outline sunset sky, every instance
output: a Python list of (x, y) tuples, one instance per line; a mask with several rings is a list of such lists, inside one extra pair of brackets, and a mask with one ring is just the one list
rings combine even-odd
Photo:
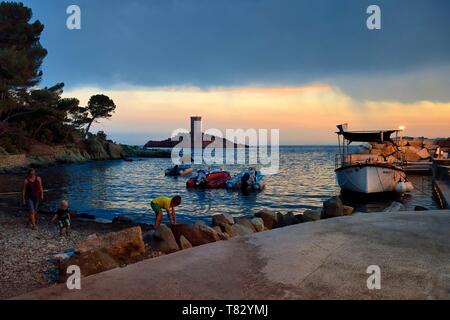
[[(50, 51), (43, 66), (43, 85), (49, 86), (61, 81), (66, 83), (65, 97), (78, 97), (84, 105), (92, 94), (103, 93), (111, 97), (119, 108), (113, 118), (96, 125), (95, 130), (105, 130), (113, 139), (123, 143), (144, 144), (148, 139), (165, 139), (176, 128), (188, 128), (190, 115), (202, 115), (204, 128), (255, 128), (280, 129), (281, 144), (335, 144), (335, 124), (346, 122), (355, 130), (406, 127), (406, 135), (437, 137), (450, 136), (450, 19), (446, 16), (450, 11), (450, 2), (445, 0), (420, 1), (310, 0), (301, 1), (273, 0), (146, 0), (120, 1), (116, 0), (76, 1), (29, 0), (23, 2), (34, 10), (34, 17), (46, 25), (41, 43)], [(379, 4), (382, 12), (382, 30), (371, 31), (366, 28), (366, 8), (371, 4)], [(65, 26), (67, 16), (66, 9), (69, 4), (78, 4), (82, 11), (82, 29), (69, 31)]]

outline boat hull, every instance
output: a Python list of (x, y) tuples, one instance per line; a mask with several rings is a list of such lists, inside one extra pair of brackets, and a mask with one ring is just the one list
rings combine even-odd
[(364, 165), (355, 165), (343, 167), (336, 170), (336, 178), (339, 185), (342, 190), (368, 194), (375, 193), (390, 192), (394, 192), (397, 184), (400, 180), (405, 179), (406, 175), (404, 171), (397, 167), (385, 165), (376, 165), (366, 164)]

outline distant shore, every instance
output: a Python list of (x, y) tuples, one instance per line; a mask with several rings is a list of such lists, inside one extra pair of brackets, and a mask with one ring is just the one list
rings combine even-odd
[(108, 140), (103, 140), (96, 138), (93, 138), (70, 145), (60, 145), (54, 146), (46, 145), (41, 143), (33, 142), (21, 154), (9, 154), (5, 152), (0, 152), (0, 174), (5, 173), (20, 173), (25, 171), (30, 167), (47, 167), (59, 164), (73, 163), (77, 163), (100, 160), (129, 160), (132, 158), (170, 158), (171, 154), (170, 150), (152, 149), (148, 149), (141, 147), (118, 144)]

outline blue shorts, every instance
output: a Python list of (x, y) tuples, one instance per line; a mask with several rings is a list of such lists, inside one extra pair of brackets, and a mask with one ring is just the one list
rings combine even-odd
[(26, 199), (26, 204), (29, 211), (32, 211), (36, 213), (38, 212), (39, 202), (39, 200), (30, 199)]

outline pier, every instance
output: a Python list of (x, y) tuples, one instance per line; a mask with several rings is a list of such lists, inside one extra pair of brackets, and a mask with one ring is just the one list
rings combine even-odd
[(434, 159), (433, 164), (433, 193), (441, 208), (450, 209), (450, 159)]
[[(17, 299), (82, 299), (86, 300), (105, 299), (180, 299), (184, 300), (207, 299), (228, 299), (232, 300), (265, 299), (450, 299), (450, 279), (448, 275), (450, 218), (450, 210), (435, 211), (359, 214), (297, 225), (210, 244), (145, 261), (81, 279), (82, 290), (68, 290), (65, 283), (17, 297)], [(366, 272), (371, 265), (380, 267), (381, 289), (369, 289), (366, 282), (371, 275)]]

